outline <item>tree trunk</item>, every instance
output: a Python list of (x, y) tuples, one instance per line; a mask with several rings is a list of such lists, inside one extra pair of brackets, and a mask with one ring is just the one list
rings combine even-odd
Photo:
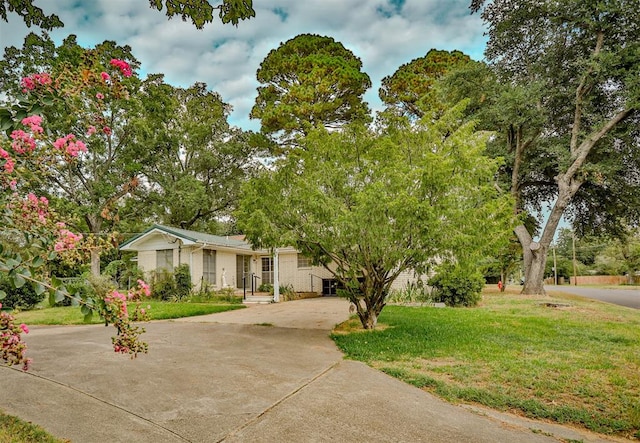
[(91, 274), (94, 276), (99, 276), (100, 274), (100, 253), (99, 249), (95, 248), (91, 248), (90, 251), (91, 270)]
[[(86, 214), (85, 219), (90, 233), (98, 237), (100, 233), (102, 221), (101, 215), (91, 214)], [(94, 276), (100, 276), (100, 249), (95, 243), (90, 250), (91, 274)]]

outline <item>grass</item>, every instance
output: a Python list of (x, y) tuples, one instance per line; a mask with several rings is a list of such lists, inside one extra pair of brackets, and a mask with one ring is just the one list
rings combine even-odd
[[(196, 303), (188, 302), (184, 303), (178, 302), (165, 302), (154, 300), (149, 300), (143, 303), (144, 306), (151, 306), (148, 310), (151, 320), (158, 320), (179, 318), (216, 313), (231, 310), (244, 308), (244, 305), (232, 304)], [(52, 307), (19, 312), (14, 314), (17, 321), (31, 325), (72, 325), (85, 324), (83, 315), (78, 307)], [(94, 316), (89, 323), (102, 323), (101, 319), (97, 316)]]
[[(479, 403), (499, 410), (515, 412), (528, 417), (584, 426), (592, 431), (640, 439), (640, 311), (597, 302), (570, 295), (562, 295), (543, 300), (511, 293), (500, 294), (487, 292), (478, 308), (439, 309), (387, 306), (380, 317), (384, 330), (358, 332), (358, 320), (352, 320), (333, 332), (332, 337), (349, 358), (363, 361), (376, 368), (453, 402)], [(552, 301), (571, 305), (563, 308), (547, 307), (540, 302)]]
[(52, 436), (38, 426), (9, 415), (0, 412), (0, 443), (64, 443), (68, 440), (61, 440)]

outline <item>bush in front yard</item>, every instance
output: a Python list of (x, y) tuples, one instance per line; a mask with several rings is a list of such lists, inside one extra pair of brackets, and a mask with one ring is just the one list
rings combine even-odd
[(44, 293), (38, 295), (31, 284), (27, 283), (19, 288), (15, 288), (9, 280), (7, 273), (0, 273), (0, 289), (6, 293), (6, 297), (0, 301), (5, 308), (19, 309), (26, 310), (31, 309), (43, 300), (46, 294)]
[(175, 299), (180, 300), (186, 299), (190, 294), (192, 287), (191, 275), (188, 264), (181, 264), (175, 268), (173, 276), (175, 281), (175, 293), (174, 295)]
[(151, 296), (156, 299), (168, 301), (175, 295), (176, 287), (175, 279), (172, 273), (166, 270), (161, 270), (156, 272), (153, 276), (151, 284)]
[(443, 302), (448, 306), (454, 307), (461, 306), (476, 306), (481, 298), (481, 292), (484, 285), (484, 277), (478, 271), (472, 272), (453, 265), (444, 265), (439, 269), (438, 273), (429, 280), (428, 284), (433, 287), (434, 302)]

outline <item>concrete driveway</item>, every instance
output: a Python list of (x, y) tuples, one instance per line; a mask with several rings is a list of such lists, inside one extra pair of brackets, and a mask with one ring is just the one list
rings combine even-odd
[(349, 317), (348, 305), (344, 300), (324, 298), (252, 307), (247, 309), (175, 321), (154, 322), (147, 325), (146, 339), (151, 351), (134, 360), (112, 353), (110, 345), (111, 327), (95, 326), (56, 327), (33, 327), (27, 339), (34, 365), (29, 373), (0, 366), (0, 409), (42, 426), (54, 435), (76, 442), (465, 442), (554, 442), (561, 438), (592, 442), (609, 441), (583, 431), (528, 420), (479, 408), (452, 405), (357, 362), (345, 360), (328, 336), (331, 326)]

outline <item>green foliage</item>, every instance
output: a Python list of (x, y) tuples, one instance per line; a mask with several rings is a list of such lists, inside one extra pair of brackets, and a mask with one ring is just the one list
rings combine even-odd
[(130, 260), (113, 260), (106, 265), (103, 271), (103, 275), (109, 276), (111, 278), (116, 282), (119, 288), (129, 288), (136, 285), (138, 280), (144, 280), (144, 273), (137, 265), (137, 263)]
[(266, 283), (261, 283), (258, 288), (258, 292), (268, 292), (272, 294), (274, 289), (272, 284)]
[(175, 293), (174, 298), (177, 300), (182, 300), (189, 297), (192, 288), (192, 284), (190, 270), (188, 264), (181, 264), (174, 269), (173, 277), (175, 281)]
[(410, 62), (399, 67), (394, 74), (383, 78), (379, 94), (381, 100), (393, 114), (408, 116), (414, 119), (423, 117), (425, 112), (440, 113), (444, 111), (443, 105), (438, 99), (434, 87), (438, 79), (448, 72), (471, 61), (470, 57), (457, 50), (450, 51), (431, 49), (425, 56), (415, 59)]
[(7, 14), (9, 12), (13, 12), (22, 18), (27, 27), (34, 25), (46, 30), (62, 27), (63, 24), (59, 17), (53, 14), (49, 16), (45, 15), (44, 11), (40, 8), (34, 5), (34, 0), (0, 0), (0, 18), (6, 22), (8, 21)]
[(461, 104), (435, 123), (416, 127), (411, 130), (377, 134), (357, 125), (340, 132), (330, 132), (320, 129), (301, 140), (301, 146), (276, 165), (275, 171), (265, 171), (244, 187), (244, 198), (236, 215), (240, 227), (255, 247), (291, 245), (317, 263), (336, 263), (332, 271), (356, 307), (362, 323), (372, 328), (388, 294), (390, 285), (406, 269), (427, 270), (436, 256), (454, 256), (465, 263), (473, 262), (491, 249), (500, 247), (499, 238), (511, 228), (511, 202), (508, 197), (499, 197), (493, 185), (493, 177), (498, 164), (482, 155), (487, 134), (474, 133), (473, 125), (460, 125)]
[(362, 97), (371, 84), (369, 76), (361, 71), (362, 63), (354, 54), (332, 38), (308, 34), (303, 34), (289, 40), (270, 52), (261, 64), (257, 72), (257, 78), (260, 83), (255, 104), (250, 113), (250, 118), (261, 119), (262, 133), (271, 134), (282, 133), (281, 141), (287, 143), (317, 127), (336, 128), (342, 127), (351, 122), (368, 120), (368, 109)]
[(136, 121), (137, 142), (140, 147), (152, 151), (154, 160), (146, 165), (144, 172), (151, 189), (132, 205), (131, 211), (140, 211), (143, 206), (145, 214), (154, 215), (165, 224), (190, 229), (200, 229), (215, 233), (216, 220), (232, 211), (237, 203), (240, 185), (250, 176), (257, 167), (256, 156), (265, 152), (265, 148), (256, 141), (254, 135), (230, 126), (228, 120), (232, 108), (223, 101), (218, 93), (210, 91), (205, 83), (196, 83), (188, 88), (178, 88), (165, 83), (162, 75), (151, 75), (143, 82), (137, 95), (141, 103), (141, 116)]
[(387, 303), (396, 303), (400, 304), (407, 303), (431, 303), (433, 299), (430, 289), (424, 285), (422, 279), (415, 282), (410, 282), (403, 288), (399, 290), (391, 290), (387, 299)]
[(25, 310), (32, 309), (45, 298), (45, 292), (38, 293), (32, 284), (25, 284), (19, 287), (15, 287), (9, 276), (5, 272), (0, 272), (0, 292), (4, 292), (6, 296), (0, 299), (0, 303), (2, 303), (3, 308), (7, 308)]
[(219, 9), (218, 15), (223, 24), (231, 23), (237, 26), (240, 20), (246, 20), (255, 17), (255, 11), (252, 6), (252, 0), (223, 0), (221, 5), (212, 6), (210, 1), (206, 0), (150, 0), (151, 7), (160, 11), (166, 6), (166, 14), (169, 18), (179, 15), (183, 21), (191, 20), (194, 26), (198, 29), (203, 29), (206, 23), (211, 23), (213, 20), (214, 9)]
[(151, 295), (153, 298), (165, 301), (171, 300), (176, 295), (176, 284), (174, 276), (172, 272), (165, 270), (161, 270), (154, 273), (151, 282)]
[(435, 302), (444, 302), (447, 306), (454, 307), (458, 307), (462, 306), (469, 307), (476, 306), (481, 298), (481, 292), (484, 286), (484, 278), (481, 273), (467, 269), (463, 267), (455, 265), (443, 265), (438, 267), (437, 273), (429, 279), (428, 284), (434, 288), (433, 296)]
[(219, 303), (242, 304), (243, 300), (242, 295), (236, 295), (235, 290), (230, 287), (220, 289), (216, 291), (212, 290), (208, 285), (203, 285), (197, 293), (192, 293), (187, 302), (200, 303), (210, 302)]

